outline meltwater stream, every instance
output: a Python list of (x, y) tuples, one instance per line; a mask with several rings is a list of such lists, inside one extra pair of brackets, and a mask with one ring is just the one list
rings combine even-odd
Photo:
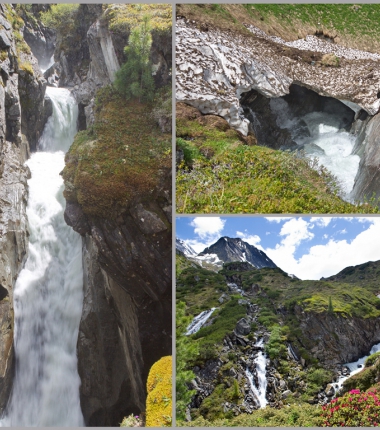
[(356, 140), (355, 136), (344, 130), (345, 124), (340, 115), (332, 112), (312, 112), (300, 117), (293, 117), (287, 102), (280, 98), (270, 100), (271, 109), (275, 113), (277, 125), (290, 131), (293, 140), (304, 149), (306, 156), (311, 159), (315, 158), (319, 165), (323, 166), (337, 178), (342, 192), (342, 198), (349, 201), (350, 199), (350, 193), (353, 189), (355, 177), (359, 167), (360, 157), (352, 153)]
[(53, 115), (46, 125), (39, 144), (39, 152), (34, 153), (27, 162), (32, 174), (29, 184), (29, 199), (27, 207), (30, 234), (29, 255), (25, 266), (19, 276), (14, 290), (16, 371), (11, 397), (4, 416), (0, 421), (1, 426), (83, 426), (84, 422), (80, 406), (79, 391), (80, 380), (77, 370), (76, 346), (83, 299), (82, 284), (81, 237), (65, 224), (63, 215), (65, 204), (63, 193), (63, 181), (59, 173), (64, 168), (64, 154), (68, 150), (76, 132), (77, 106), (69, 91), (65, 89), (48, 87), (47, 92), (53, 103)]

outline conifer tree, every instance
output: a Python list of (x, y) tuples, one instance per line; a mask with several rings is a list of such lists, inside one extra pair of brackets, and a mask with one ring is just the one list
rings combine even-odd
[(141, 24), (137, 27), (133, 29), (129, 37), (128, 44), (124, 50), (127, 56), (127, 61), (121, 67), (117, 73), (114, 85), (118, 91), (125, 95), (128, 99), (136, 97), (141, 101), (148, 101), (153, 99), (154, 93), (154, 81), (152, 75), (152, 66), (149, 57), (152, 43), (151, 28), (149, 24), (150, 19), (148, 15), (145, 15)]

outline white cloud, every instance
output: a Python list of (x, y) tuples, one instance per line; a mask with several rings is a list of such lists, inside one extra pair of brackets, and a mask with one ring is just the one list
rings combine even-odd
[(308, 222), (301, 218), (295, 219), (297, 218), (293, 218), (288, 221), (284, 223), (279, 234), (286, 237), (281, 241), (281, 246), (297, 246), (304, 240), (311, 240), (315, 235), (309, 231), (310, 225)]
[(190, 224), (194, 229), (194, 233), (202, 239), (206, 239), (212, 236), (213, 237), (219, 238), (224, 227), (226, 220), (224, 220), (219, 217), (195, 217)]
[(195, 217), (190, 223), (191, 226), (194, 227), (194, 234), (199, 237), (194, 238), (196, 239), (184, 240), (189, 245), (198, 253), (202, 251), (207, 247), (214, 243), (221, 237), (226, 221), (226, 220), (219, 217)]
[(327, 239), (329, 237), (328, 234), (324, 234), (323, 237), (323, 239)]
[(347, 230), (345, 229), (338, 231), (339, 234), (347, 234)]
[(310, 219), (310, 223), (314, 223), (320, 227), (327, 227), (330, 223), (333, 218), (331, 217), (311, 217)]
[(370, 225), (349, 242), (346, 240), (336, 240), (330, 239), (327, 244), (312, 246), (309, 251), (297, 260), (294, 256), (297, 245), (308, 235), (302, 229), (302, 225), (297, 223), (293, 227), (295, 231), (291, 232), (288, 225), (287, 230), (289, 233), (275, 249), (266, 249), (265, 251), (272, 260), (280, 267), (287, 272), (293, 274), (302, 279), (318, 279), (336, 274), (347, 266), (354, 266), (369, 261), (373, 261), (380, 260), (380, 247), (378, 243), (380, 236), (380, 218), (367, 218), (360, 222), (370, 222)]
[(263, 217), (269, 222), (273, 222), (280, 223), (282, 221), (286, 221), (292, 218), (290, 217)]
[(207, 242), (203, 242), (195, 239), (191, 239), (187, 240), (184, 240), (184, 242), (190, 246), (198, 253), (202, 252), (203, 250), (215, 242), (215, 240)]
[(239, 237), (249, 244), (254, 246), (261, 250), (263, 250), (262, 246), (259, 243), (261, 242), (261, 238), (257, 235), (251, 235), (238, 231), (236, 231), (236, 236)]

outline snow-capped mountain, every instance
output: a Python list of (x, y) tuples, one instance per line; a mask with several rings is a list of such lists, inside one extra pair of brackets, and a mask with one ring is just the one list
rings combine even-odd
[(180, 239), (176, 238), (176, 249), (183, 253), (186, 257), (193, 257), (197, 255), (197, 252), (190, 246), (184, 241)]
[(215, 243), (198, 254), (197, 259), (204, 259), (213, 256), (217, 256), (220, 261), (227, 262), (234, 262), (238, 261), (247, 262), (256, 268), (260, 268), (267, 267), (276, 268), (277, 266), (264, 252), (251, 245), (239, 238), (222, 237)]

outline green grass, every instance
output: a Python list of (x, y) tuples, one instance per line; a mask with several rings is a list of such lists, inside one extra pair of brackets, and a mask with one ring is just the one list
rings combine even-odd
[(378, 209), (367, 204), (353, 205), (341, 200), (338, 195), (338, 190), (335, 186), (334, 181), (325, 169), (313, 169), (309, 160), (295, 157), (295, 155), (262, 147), (239, 146), (235, 148), (228, 148), (219, 157), (208, 160), (199, 159), (193, 163), (193, 169), (180, 169), (177, 173), (176, 187), (177, 193), (177, 213), (184, 213), (364, 213), (378, 213)]
[(237, 5), (233, 4), (213, 5), (177, 5), (177, 13), (196, 23), (200, 26), (206, 24), (210, 27), (215, 27), (222, 30), (240, 33), (246, 37), (251, 37), (244, 24), (252, 24), (271, 34), (277, 35), (289, 40), (296, 40), (302, 33), (302, 38), (307, 34), (314, 34), (317, 30), (331, 37), (339, 37), (339, 42), (345, 46), (360, 49), (364, 49), (374, 52), (380, 52), (380, 43), (377, 32), (378, 23), (380, 19), (380, 4), (375, 4), (278, 4), (268, 3), (264, 4), (253, 4)]
[(300, 21), (304, 23), (311, 24), (317, 28), (323, 26), (328, 29), (335, 30), (344, 34), (377, 38), (377, 26), (380, 19), (380, 4), (360, 4), (356, 5), (348, 4), (254, 4), (245, 6), (249, 14), (257, 10), (266, 21), (271, 17), (276, 17), (278, 21), (293, 25), (295, 21)]
[(378, 208), (371, 204), (354, 205), (343, 201), (339, 196), (339, 188), (335, 178), (324, 167), (318, 167), (317, 163), (294, 153), (290, 153), (259, 146), (249, 146), (242, 143), (243, 138), (234, 130), (230, 129), (225, 121), (202, 123), (203, 118), (193, 119), (193, 108), (186, 109), (181, 106), (181, 116), (177, 118), (177, 147), (181, 148), (184, 154), (184, 161), (176, 175), (176, 204), (178, 213), (378, 213)]

